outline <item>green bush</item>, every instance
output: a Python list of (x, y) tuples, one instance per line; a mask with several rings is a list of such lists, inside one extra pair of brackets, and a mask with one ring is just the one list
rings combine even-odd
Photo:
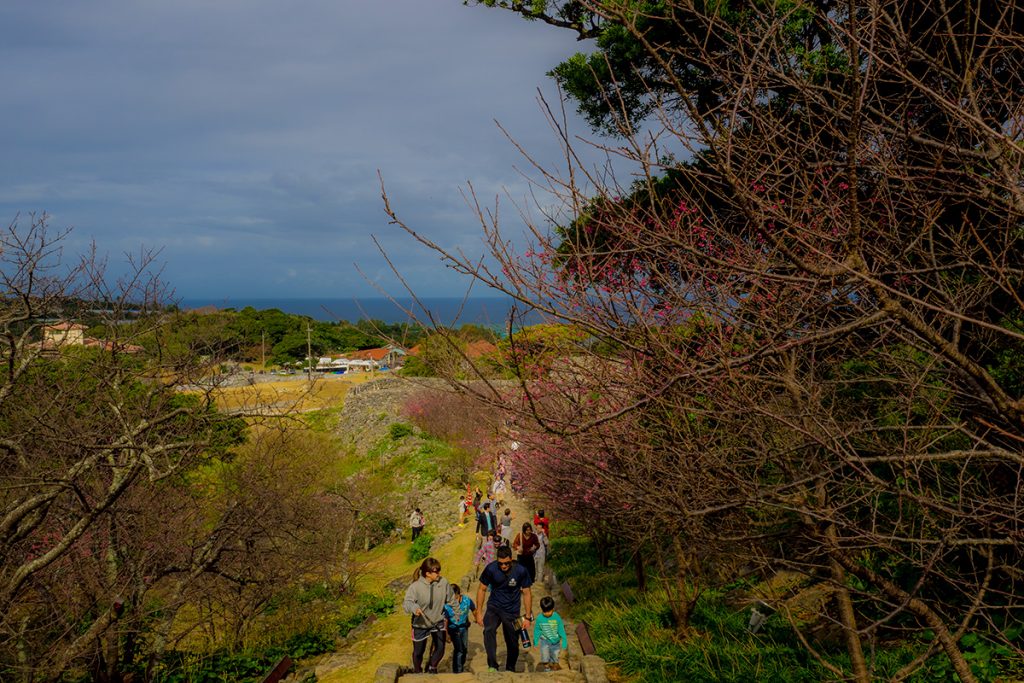
[(338, 619), (337, 623), (340, 636), (345, 637), (353, 629), (360, 625), (371, 615), (384, 616), (391, 614), (394, 610), (396, 605), (396, 597), (392, 594), (360, 593), (354, 611)]
[(430, 534), (422, 533), (412, 544), (408, 551), (408, 558), (411, 563), (419, 562), (429, 556), (431, 544), (434, 538)]
[(320, 631), (312, 631), (294, 635), (283, 644), (258, 651), (231, 652), (222, 650), (207, 654), (172, 651), (165, 654), (154, 678), (155, 683), (221, 683), (228, 681), (243, 683), (259, 683), (284, 655), (297, 659), (321, 654), (334, 650), (335, 638), (333, 634)]
[(394, 423), (390, 425), (388, 432), (391, 440), (396, 441), (413, 434), (413, 427), (404, 423)]

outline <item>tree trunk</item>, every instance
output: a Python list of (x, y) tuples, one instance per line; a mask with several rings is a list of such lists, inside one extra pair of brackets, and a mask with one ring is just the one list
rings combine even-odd
[(356, 523), (354, 519), (346, 530), (341, 555), (341, 577), (343, 585), (347, 586), (351, 577), (350, 565), (349, 561)]
[(859, 564), (846, 554), (836, 551), (835, 558), (846, 570), (878, 588), (892, 601), (905, 604), (908, 610), (919, 618), (933, 630), (936, 638), (963, 683), (977, 683), (977, 679), (959, 648), (956, 639), (940, 616), (923, 601), (907, 592), (890, 580)]
[(602, 530), (598, 529), (595, 529), (592, 537), (594, 541), (598, 557), (599, 565), (603, 568), (607, 568), (609, 565), (609, 550), (606, 537)]
[(647, 588), (647, 582), (644, 556), (641, 549), (637, 549), (633, 556), (633, 561), (638, 588), (642, 592), (646, 592)]
[[(854, 680), (858, 683), (870, 683), (870, 677), (860, 637), (857, 631), (856, 617), (850, 593), (846, 586), (846, 574), (842, 566), (834, 559), (830, 560), (832, 578), (838, 589), (836, 596), (842, 625), (844, 630), (844, 637), (853, 670)], [(834, 538), (834, 527), (829, 527)]]
[(681, 539), (677, 536), (673, 536), (672, 540), (673, 550), (677, 566), (673, 576), (672, 587), (670, 591), (670, 602), (673, 614), (676, 620), (676, 633), (681, 637), (688, 636), (690, 628), (690, 620), (700, 594), (700, 585), (699, 566), (694, 552), (683, 547)]
[[(846, 573), (840, 563), (831, 555), (835, 552), (840, 552), (834, 523), (828, 523), (824, 531), (824, 546), (830, 550), (830, 570), (832, 580), (837, 589), (836, 597), (847, 651), (850, 658), (854, 680), (858, 683), (869, 683), (870, 679), (861, 641), (857, 628), (855, 611), (846, 581)], [(827, 491), (823, 480), (818, 480), (815, 487), (815, 499), (820, 509), (825, 511), (827, 500)]]

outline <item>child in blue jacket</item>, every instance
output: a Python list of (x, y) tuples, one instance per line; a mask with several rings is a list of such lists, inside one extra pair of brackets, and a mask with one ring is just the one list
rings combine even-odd
[(471, 598), (462, 594), (458, 584), (451, 584), (452, 598), (443, 608), (448, 634), (453, 645), (452, 673), (463, 673), (468, 650), (468, 631), (471, 623), (470, 618), (471, 613), (474, 622), (476, 618), (476, 606)]

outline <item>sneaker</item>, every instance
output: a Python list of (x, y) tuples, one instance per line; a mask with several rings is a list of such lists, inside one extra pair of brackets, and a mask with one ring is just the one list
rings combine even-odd
[(498, 669), (494, 667), (488, 667), (487, 671), (497, 673), (498, 671)]

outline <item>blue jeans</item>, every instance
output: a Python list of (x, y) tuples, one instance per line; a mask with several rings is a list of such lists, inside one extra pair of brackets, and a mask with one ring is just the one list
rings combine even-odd
[(448, 627), (448, 633), (451, 639), (453, 647), (452, 670), (453, 673), (460, 673), (464, 671), (465, 663), (468, 651), (469, 631), (469, 624), (452, 628)]
[(542, 638), (541, 638), (539, 643), (540, 653), (540, 659), (541, 663), (557, 664), (559, 659), (561, 648), (560, 642), (556, 643), (550, 643)]

